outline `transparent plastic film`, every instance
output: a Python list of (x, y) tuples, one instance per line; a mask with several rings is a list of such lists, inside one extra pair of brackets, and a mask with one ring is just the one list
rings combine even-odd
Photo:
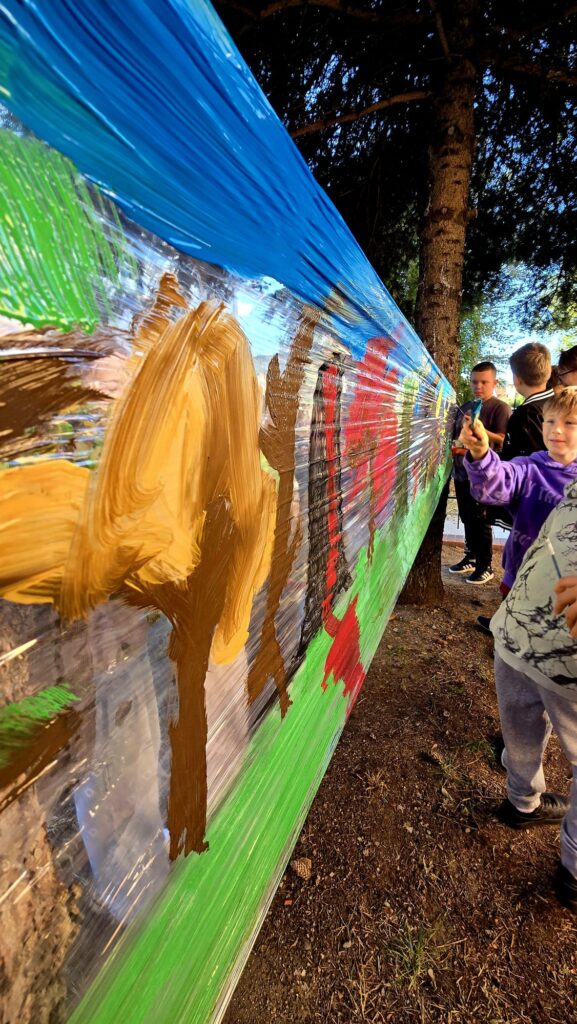
[(453, 393), (312, 176), (208, 4), (164, 1), (122, 5), (54, 2), (44, 8), (8, 1), (0, 13), (0, 383), (0, 912), (1, 1022), (207, 1022), (221, 1017), (448, 477)]

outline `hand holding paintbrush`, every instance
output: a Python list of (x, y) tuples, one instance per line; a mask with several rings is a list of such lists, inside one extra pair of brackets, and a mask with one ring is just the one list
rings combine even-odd
[(568, 627), (570, 632), (573, 637), (577, 637), (577, 576), (566, 576), (560, 578), (554, 588), (556, 599), (554, 607), (554, 612), (558, 614), (564, 612)]
[(465, 415), (460, 434), (458, 440), (458, 444), (460, 444), (469, 451), (471, 458), (475, 461), (482, 459), (486, 454), (489, 448), (489, 439), (485, 428), (480, 420), (473, 415)]

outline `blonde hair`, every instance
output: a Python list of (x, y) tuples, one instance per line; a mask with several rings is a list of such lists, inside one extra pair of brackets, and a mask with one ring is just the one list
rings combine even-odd
[(576, 386), (566, 387), (545, 402), (543, 408), (543, 414), (545, 415), (552, 412), (566, 415), (577, 414), (577, 387)]

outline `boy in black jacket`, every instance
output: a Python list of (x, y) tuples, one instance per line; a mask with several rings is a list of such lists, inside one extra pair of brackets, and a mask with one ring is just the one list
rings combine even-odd
[(514, 384), (518, 393), (524, 397), (524, 402), (514, 410), (508, 422), (507, 432), (501, 455), (503, 462), (519, 456), (528, 456), (537, 451), (545, 450), (542, 433), (543, 413), (543, 405), (548, 398), (553, 397), (553, 389), (547, 389), (547, 383), (551, 374), (551, 360), (549, 351), (545, 345), (538, 343), (529, 343), (514, 351), (509, 360), (513, 375)]

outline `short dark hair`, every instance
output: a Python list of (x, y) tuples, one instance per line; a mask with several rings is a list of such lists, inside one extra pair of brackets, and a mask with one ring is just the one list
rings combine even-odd
[(548, 348), (541, 343), (531, 342), (522, 346), (511, 354), (509, 361), (513, 373), (520, 378), (527, 385), (532, 387), (541, 385), (545, 387), (551, 372), (551, 357)]
[(470, 373), (477, 372), (492, 371), (495, 376), (497, 376), (497, 371), (496, 367), (494, 363), (490, 361), (482, 361), (472, 367)]
[(571, 348), (561, 353), (559, 358), (558, 369), (562, 374), (566, 372), (573, 372), (577, 371), (577, 344)]

